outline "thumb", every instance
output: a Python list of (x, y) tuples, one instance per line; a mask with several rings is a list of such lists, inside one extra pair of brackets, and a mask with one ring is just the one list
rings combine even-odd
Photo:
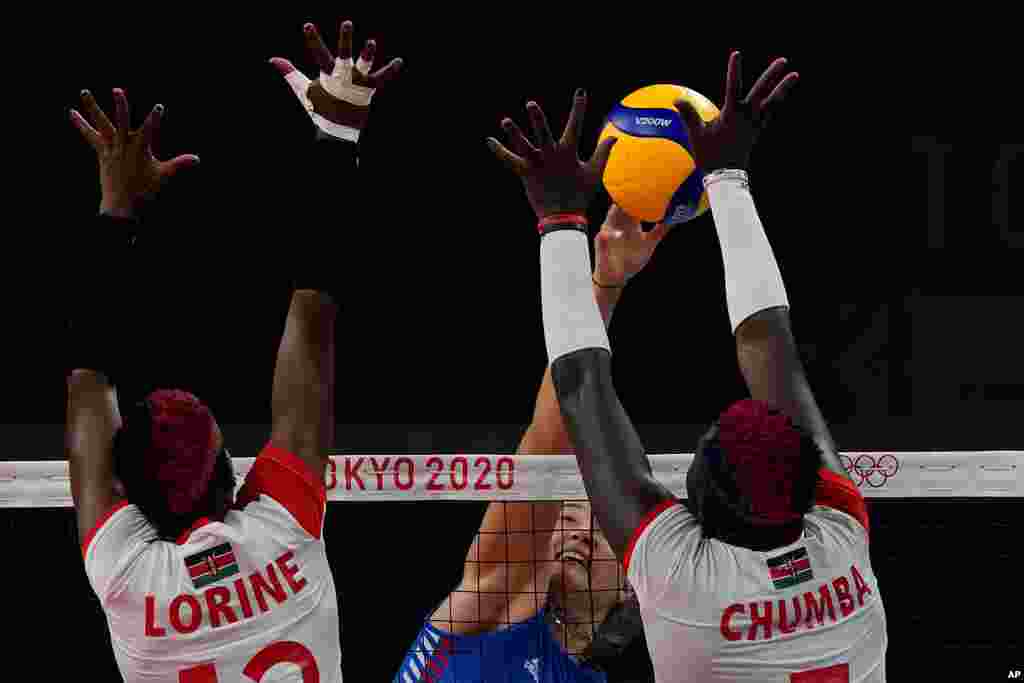
[(602, 176), (609, 159), (612, 149), (617, 142), (617, 138), (612, 137), (608, 137), (599, 144), (590, 160), (588, 164), (592, 172), (599, 176)]
[(646, 234), (648, 239), (653, 240), (655, 244), (656, 244), (662, 240), (674, 226), (667, 224), (664, 222), (659, 222)]
[(186, 154), (174, 158), (168, 161), (162, 162), (161, 167), (161, 174), (167, 178), (173, 177), (178, 171), (199, 165), (200, 161), (198, 156), (190, 154)]
[(284, 78), (296, 96), (307, 109), (311, 109), (310, 103), (309, 105), (307, 92), (309, 89), (311, 81), (305, 74), (295, 68), (293, 64), (288, 60), (277, 57), (268, 60)]
[(681, 98), (674, 103), (691, 139), (695, 135), (699, 135), (703, 130), (705, 126), (703, 120), (691, 102), (685, 99)]
[(273, 65), (283, 77), (286, 77), (293, 72), (297, 70), (289, 60), (278, 57), (274, 57), (269, 60), (269, 63)]
[(610, 238), (608, 233), (602, 230), (603, 231), (597, 233), (595, 240), (597, 251), (603, 254), (608, 252), (609, 246), (609, 242)]

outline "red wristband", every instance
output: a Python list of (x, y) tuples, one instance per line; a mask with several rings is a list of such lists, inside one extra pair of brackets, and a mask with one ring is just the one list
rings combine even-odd
[(543, 234), (547, 226), (555, 224), (572, 224), (580, 226), (585, 230), (588, 223), (586, 216), (579, 214), (553, 214), (542, 219), (538, 224), (538, 232)]

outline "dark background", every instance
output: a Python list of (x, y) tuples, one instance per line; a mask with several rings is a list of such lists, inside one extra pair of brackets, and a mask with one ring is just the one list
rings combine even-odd
[[(610, 105), (637, 87), (658, 82), (683, 83), (720, 103), (729, 49), (743, 49), (748, 87), (775, 56), (786, 56), (802, 79), (753, 153), (751, 174), (757, 205), (786, 280), (794, 327), (818, 399), (843, 449), (970, 450), (1021, 448), (1017, 422), (1024, 395), (1019, 314), (1024, 303), (1018, 192), (1021, 182), (1008, 110), (987, 105), (1006, 96), (1000, 77), (923, 43), (883, 49), (875, 32), (841, 39), (826, 31), (794, 31), (783, 20), (765, 20), (758, 35), (697, 29), (712, 22), (560, 15), (556, 6), (409, 9), (377, 5), (350, 15), (277, 8), (241, 15), (158, 6), (147, 11), (71, 10), (23, 29), (51, 69), (11, 91), (29, 107), (44, 103), (42, 118), (7, 134), (45, 151), (10, 165), (14, 201), (32, 207), (23, 231), (38, 259), (9, 252), (5, 270), (18, 276), (28, 334), (10, 335), (5, 459), (60, 459), (64, 403), (61, 335), (64, 297), (80, 264), (71, 246), (100, 201), (93, 154), (66, 118), (84, 86), (111, 112), (110, 88), (125, 87), (137, 126), (156, 102), (166, 105), (160, 157), (197, 152), (203, 165), (174, 180), (151, 211), (142, 251), (149, 271), (114, 294), (112, 301), (137, 323), (133, 349), (151, 384), (188, 388), (209, 402), (240, 457), (255, 455), (253, 434), (268, 424), (273, 363), (288, 303), (287, 284), (312, 233), (332, 235), (337, 277), (346, 286), (338, 337), (338, 447), (359, 452), (512, 451), (529, 418), (545, 362), (535, 221), (517, 181), (494, 160), (484, 143), (506, 114), (525, 124), (525, 101), (536, 98), (560, 130), (577, 86), (591, 93), (583, 149), (588, 155)], [(889, 614), (893, 676), (965, 666), (1005, 678), (1005, 669), (1022, 668), (1018, 590), (1020, 501), (882, 501), (873, 506), (873, 555)], [(730, 333), (717, 238), (709, 215), (675, 229), (622, 298), (611, 329), (617, 387), (650, 452), (689, 451), (702, 425), (744, 392)], [(451, 588), (483, 508), (475, 504), (331, 505), (328, 536), (345, 618), (346, 673), (355, 681), (390, 680), (422, 614)], [(342, 17), (355, 20), (357, 48), (371, 36), (379, 41), (378, 67), (396, 55), (407, 62), (401, 80), (378, 92), (363, 140), (360, 188), (339, 187), (335, 197), (308, 196), (300, 168), (313, 125), (267, 59), (282, 55), (310, 73), (300, 26), (314, 20), (333, 49)], [(17, 612), (28, 655), (57, 680), (116, 680), (106, 628), (75, 553), (70, 511), (4, 511), (4, 529), (20, 552), (32, 552), (42, 591), (17, 591), (27, 606)], [(600, 197), (589, 212), (596, 226), (608, 206)], [(53, 656), (53, 647), (87, 654), (81, 659)], [(953, 76), (971, 73), (970, 88)]]

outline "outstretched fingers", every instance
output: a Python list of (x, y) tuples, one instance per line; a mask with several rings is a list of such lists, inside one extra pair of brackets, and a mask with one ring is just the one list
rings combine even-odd
[(527, 110), (531, 125), (540, 149), (545, 152), (553, 152), (555, 148), (555, 141), (552, 134), (545, 115), (539, 105), (533, 101), (527, 102)]
[(608, 137), (601, 141), (591, 158), (587, 163), (586, 166), (590, 175), (595, 178), (602, 177), (610, 156), (612, 149), (618, 140), (614, 137)]
[(794, 72), (787, 75), (761, 104), (762, 110), (768, 110), (771, 106), (783, 101), (788, 93), (799, 79), (799, 74)]
[(728, 119), (741, 97), (742, 73), (741, 53), (737, 51), (731, 53), (728, 64), (726, 82), (725, 97), (721, 114), (723, 118)]
[(113, 89), (113, 96), (115, 107), (116, 137), (121, 144), (126, 144), (130, 130), (130, 109), (125, 92), (119, 88)]
[(527, 138), (519, 127), (512, 119), (506, 118), (501, 123), (502, 128), (508, 137), (516, 153), (521, 157), (533, 163), (538, 164), (542, 161), (541, 153)]
[(401, 58), (395, 58), (387, 65), (376, 72), (366, 77), (366, 81), (368, 86), (375, 89), (385, 84), (394, 80), (399, 74), (404, 63)]
[(281, 75), (286, 78), (293, 73), (297, 71), (296, 67), (288, 60), (280, 57), (272, 57), (269, 61)]
[(99, 106), (91, 92), (87, 90), (83, 90), (81, 94), (84, 109), (89, 121), (105, 141), (112, 142), (116, 136), (116, 131), (112, 123), (106, 114)]
[[(343, 61), (352, 60), (353, 50), (353, 37), (354, 31), (353, 22), (349, 20), (344, 20), (341, 25), (339, 34), (338, 51), (338, 58)], [(329, 69), (326, 73), (332, 73)]]
[(571, 149), (575, 152), (578, 150), (578, 142), (580, 138), (587, 105), (586, 93), (582, 89), (577, 89), (575, 94), (572, 108), (561, 139), (561, 145)]
[(368, 76), (373, 65), (376, 53), (376, 42), (370, 39), (367, 43), (355, 64), (355, 69), (365, 76)]
[(147, 117), (143, 125), (142, 134), (146, 149), (151, 152), (157, 145), (160, 126), (162, 119), (164, 108), (162, 104), (157, 104)]
[(695, 136), (701, 135), (704, 131), (707, 125), (691, 102), (684, 98), (679, 98), (674, 103), (682, 121), (687, 130), (688, 135), (692, 142)]
[(72, 109), (70, 112), (70, 118), (73, 125), (77, 128), (84, 138), (95, 150), (99, 151), (100, 147), (103, 143), (102, 137), (84, 118), (78, 111)]
[(329, 74), (333, 73), (334, 67), (334, 59), (315, 26), (311, 23), (306, 23), (303, 28), (306, 45), (310, 56), (321, 72)]
[(528, 166), (525, 160), (512, 152), (505, 147), (492, 136), (487, 139), (487, 145), (496, 156), (507, 168), (520, 175), (526, 172)]
[(199, 164), (200, 160), (198, 156), (193, 154), (187, 154), (179, 156), (167, 161), (160, 162), (160, 171), (161, 179), (165, 180), (172, 177), (181, 170), (195, 166)]
[(786, 58), (780, 58), (775, 60), (764, 72), (752, 88), (747, 99), (754, 107), (755, 111), (759, 111), (762, 107), (763, 102), (766, 100), (783, 78), (787, 62)]

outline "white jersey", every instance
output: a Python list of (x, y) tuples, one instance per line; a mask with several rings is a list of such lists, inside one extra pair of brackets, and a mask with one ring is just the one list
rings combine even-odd
[(175, 543), (158, 540), (156, 532), (136, 506), (123, 502), (116, 505), (86, 538), (83, 547), (87, 576), (107, 617), (114, 655), (126, 683), (169, 683), (341, 683), (340, 624), (336, 592), (322, 537), (326, 498), (325, 486), (297, 456), (268, 445), (258, 456), (224, 522), (201, 519)]
[(868, 521), (863, 498), (851, 481), (827, 470), (820, 471), (814, 509), (805, 516), (804, 533), (797, 542), (771, 551), (754, 551), (711, 539), (701, 542), (701, 529), (695, 517), (678, 501), (665, 501), (635, 532), (624, 563), (639, 600), (647, 641), (658, 683), (720, 683), (744, 681), (763, 683), (836, 683), (885, 681), (886, 620), (879, 588), (869, 558)]

